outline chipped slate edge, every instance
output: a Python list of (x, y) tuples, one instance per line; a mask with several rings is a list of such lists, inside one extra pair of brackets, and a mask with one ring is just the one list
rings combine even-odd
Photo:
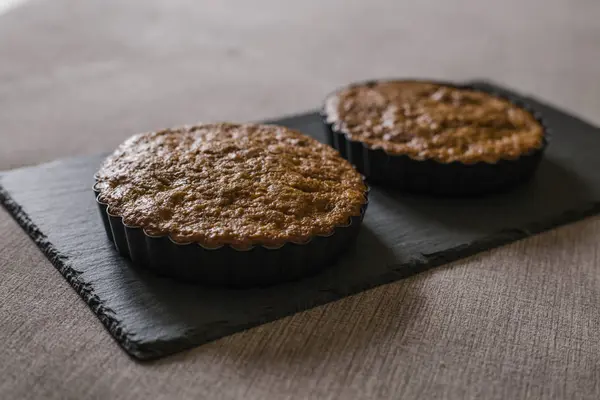
[(60, 253), (48, 239), (31, 220), (19, 204), (16, 203), (0, 183), (0, 202), (13, 218), (28, 235), (53, 265), (87, 304), (90, 308), (97, 316), (109, 332), (124, 349), (130, 354), (137, 358), (146, 359), (144, 350), (140, 349), (136, 343), (128, 337), (128, 333), (123, 329), (119, 322), (114, 316), (114, 311), (104, 306), (101, 299), (96, 295), (91, 285), (80, 279), (80, 272), (72, 268), (67, 257)]

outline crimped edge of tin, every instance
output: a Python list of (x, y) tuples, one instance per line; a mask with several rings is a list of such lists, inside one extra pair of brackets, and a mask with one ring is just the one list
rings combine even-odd
[[(198, 242), (179, 242), (173, 239), (170, 234), (158, 235), (150, 235), (142, 227), (129, 225), (125, 223), (122, 216), (110, 212), (110, 205), (100, 199), (102, 192), (98, 187), (98, 177), (94, 175), (95, 182), (92, 188), (102, 219), (107, 236), (117, 249), (120, 254), (128, 258), (138, 267), (145, 269), (153, 269), (161, 275), (167, 276), (177, 279), (214, 286), (228, 286), (240, 288), (269, 285), (301, 278), (328, 267), (328, 260), (339, 257), (342, 252), (339, 244), (329, 253), (325, 254), (321, 257), (315, 254), (305, 254), (317, 264), (321, 258), (324, 262), (322, 266), (310, 266), (306, 274), (301, 273), (303, 267), (293, 259), (281, 261), (292, 264), (291, 268), (301, 272), (295, 274), (286, 274), (284, 270), (279, 276), (273, 275), (263, 282), (252, 280), (247, 284), (234, 276), (229, 279), (209, 279), (205, 280), (185, 277), (173, 272), (172, 268), (150, 268), (142, 262), (136, 262), (132, 254), (138, 254), (143, 259), (150, 259), (161, 253), (158, 243), (166, 240), (170, 251), (177, 249), (182, 250), (195, 245), (200, 251), (217, 259), (221, 253), (223, 259), (234, 253), (249, 253), (254, 250), (262, 251), (266, 254), (282, 253), (293, 253), (290, 248), (301, 248), (303, 252), (315, 252), (317, 247), (328, 249), (327, 243), (322, 243), (318, 246), (314, 243), (321, 241), (329, 242), (336, 238), (340, 237), (340, 233), (346, 233), (348, 237), (343, 244), (347, 244), (357, 236), (369, 204), (369, 197), (370, 187), (365, 183), (364, 202), (361, 206), (359, 215), (351, 216), (345, 224), (336, 225), (329, 233), (315, 235), (303, 242), (289, 241), (277, 246), (271, 246), (259, 244), (243, 247), (227, 244), (211, 247)], [(144, 238), (143, 245), (136, 245), (133, 236), (141, 233)], [(194, 271), (189, 271), (190, 275), (194, 275)], [(255, 259), (253, 264), (260, 264)]]
[(530, 113), (543, 128), (543, 136), (542, 145), (516, 157), (510, 158), (501, 158), (494, 162), (482, 161), (477, 161), (473, 163), (467, 163), (456, 160), (445, 162), (432, 158), (418, 159), (406, 154), (401, 154), (391, 153), (382, 148), (373, 149), (369, 144), (359, 140), (351, 139), (347, 133), (340, 130), (335, 127), (335, 123), (329, 122), (325, 105), (321, 108), (320, 114), (323, 121), (333, 133), (344, 136), (345, 140), (351, 143), (359, 143), (368, 150), (373, 151), (380, 151), (391, 157), (402, 157), (421, 162), (428, 161), (433, 161), (439, 164), (458, 164), (462, 165), (495, 164), (499, 162), (517, 160), (523, 157), (545, 150), (548, 145), (551, 135), (551, 131), (540, 112), (523, 100), (514, 96), (505, 94), (493, 89), (483, 89), (473, 84), (465, 83), (457, 83), (449, 81), (418, 79), (376, 79), (371, 80), (356, 82), (337, 89), (329, 94), (325, 98), (325, 104), (328, 99), (336, 95), (342, 90), (358, 86), (389, 82), (411, 82), (428, 83), (442, 85), (458, 89), (471, 90), (480, 92), (500, 98), (510, 102), (514, 105), (525, 110)]

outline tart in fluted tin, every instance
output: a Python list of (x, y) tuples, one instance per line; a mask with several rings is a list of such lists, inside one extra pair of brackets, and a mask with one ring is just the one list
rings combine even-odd
[(267, 125), (219, 123), (184, 127), (136, 135), (126, 141), (105, 161), (96, 175), (94, 189), (108, 236), (122, 255), (128, 257), (137, 265), (171, 277), (200, 283), (243, 287), (268, 284), (295, 279), (314, 272), (326, 266), (351, 245), (357, 234), (367, 206), (367, 188), (361, 175), (332, 148), (300, 133), (280, 126)]
[(340, 90), (327, 97), (323, 110), (323, 116), (330, 142), (372, 182), (410, 191), (442, 195), (477, 195), (505, 190), (533, 177), (547, 144), (547, 130), (540, 116), (520, 101), (468, 86), (425, 81), (390, 80), (354, 84)]

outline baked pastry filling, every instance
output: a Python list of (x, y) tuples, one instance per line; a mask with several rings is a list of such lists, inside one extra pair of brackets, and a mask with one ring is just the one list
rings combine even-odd
[(333, 124), (334, 129), (347, 135), (351, 140), (364, 142), (371, 149), (382, 149), (392, 155), (405, 155), (418, 160), (432, 159), (444, 163), (456, 161), (464, 163), (486, 162), (494, 163), (502, 159), (514, 159), (543, 147), (544, 128), (530, 112), (504, 99), (483, 92), (424, 82), (394, 81), (373, 83), (348, 87), (329, 97), (324, 105), (327, 122)]
[(366, 187), (360, 174), (332, 148), (300, 133), (280, 126), (220, 123), (177, 128), (136, 135), (126, 141), (104, 162), (96, 176), (96, 188), (100, 191), (99, 200), (107, 204), (109, 213), (122, 217), (125, 225), (143, 228), (146, 233), (153, 236), (170, 235), (171, 239), (180, 243), (195, 242), (208, 246), (232, 245), (245, 246), (257, 244), (276, 246), (289, 242), (305, 242), (317, 235), (329, 235), (336, 226), (346, 225), (352, 216), (359, 216), (365, 201)]

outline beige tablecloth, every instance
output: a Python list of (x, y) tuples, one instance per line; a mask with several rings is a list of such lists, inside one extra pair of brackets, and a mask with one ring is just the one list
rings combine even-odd
[[(600, 125), (600, 4), (599, 0), (413, 1), (383, 0), (372, 1), (190, 0), (33, 0), (0, 16), (0, 170), (33, 164), (64, 156), (106, 151), (137, 131), (203, 120), (255, 120), (315, 108), (328, 91), (346, 82), (374, 77), (407, 76), (459, 79), (488, 77), (561, 106)], [(275, 322), (224, 339), (154, 363), (139, 364), (126, 357), (92, 313), (4, 210), (0, 210), (0, 399), (147, 399), (196, 398), (219, 399), (379, 399), (481, 398), (490, 399), (600, 398), (600, 218), (593, 218)]]

